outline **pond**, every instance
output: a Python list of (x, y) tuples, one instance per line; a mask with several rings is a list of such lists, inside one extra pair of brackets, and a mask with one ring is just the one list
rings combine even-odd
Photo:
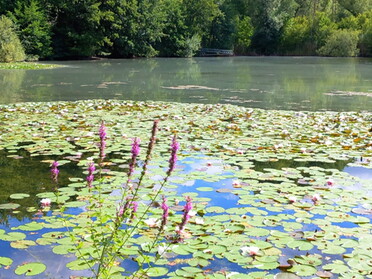
[(228, 103), (242, 106), (269, 109), (302, 110), (317, 111), (321, 110), (344, 111), (370, 111), (372, 106), (372, 59), (364, 58), (330, 58), (308, 57), (228, 57), (224, 58), (196, 58), (188, 59), (168, 58), (117, 60), (75, 61), (58, 62), (63, 68), (47, 70), (0, 70), (0, 103), (28, 102), (39, 101), (68, 101), (94, 99), (113, 99), (143, 101), (167, 101), (187, 103)]
[[(167, 249), (167, 256), (156, 261), (151, 277), (164, 278), (230, 278), (234, 279), (285, 278), (365, 278), (371, 275), (372, 225), (372, 195), (371, 112), (303, 112), (279, 110), (267, 110), (220, 104), (212, 105), (159, 102), (138, 102), (114, 100), (87, 100), (74, 102), (23, 103), (0, 105), (0, 160), (1, 166), (0, 193), (0, 278), (26, 278), (27, 273), (42, 272), (30, 278), (64, 278), (91, 274), (79, 260), (74, 241), (66, 227), (67, 221), (77, 224), (76, 233), (89, 246), (83, 251), (95, 254), (90, 248), (91, 241), (87, 219), (92, 220), (91, 193), (86, 186), (87, 164), (91, 159), (97, 162), (99, 157), (98, 130), (103, 119), (107, 128), (106, 158), (102, 168), (103, 182), (95, 181), (93, 187), (103, 187), (102, 195), (104, 210), (114, 219), (118, 191), (126, 182), (126, 176), (131, 160), (131, 147), (133, 136), (141, 139), (141, 152), (133, 179), (137, 182), (146, 158), (146, 147), (154, 118), (160, 120), (156, 144), (143, 184), (138, 193), (140, 197), (138, 211), (142, 213), (148, 204), (153, 205), (143, 219), (161, 218), (161, 210), (157, 204), (149, 202), (167, 174), (170, 141), (173, 134), (177, 134), (180, 145), (177, 166), (165, 187), (171, 213), (161, 246)], [(139, 251), (154, 261), (157, 249), (146, 253), (146, 243), (153, 238), (156, 228), (141, 222), (122, 251), (117, 266), (125, 276), (135, 272), (141, 259)], [(182, 243), (173, 243), (172, 238), (183, 214), (186, 196), (192, 197), (194, 215), (186, 226), (187, 235)], [(58, 159), (60, 172), (57, 186), (50, 178), (50, 164)], [(40, 200), (49, 198), (52, 203), (50, 207), (43, 207)], [(127, 229), (135, 226), (135, 222), (122, 225)], [(252, 247), (259, 250), (255, 256), (249, 251)]]

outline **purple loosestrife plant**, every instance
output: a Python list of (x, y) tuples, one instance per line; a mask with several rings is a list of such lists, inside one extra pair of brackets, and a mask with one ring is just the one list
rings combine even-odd
[(173, 171), (175, 167), (177, 160), (177, 152), (180, 146), (178, 142), (177, 141), (177, 137), (178, 136), (174, 135), (172, 140), (171, 147), (171, 156), (169, 160), (169, 168), (167, 173), (168, 177)]
[[(156, 140), (158, 130), (159, 120), (154, 120), (150, 139), (147, 146), (147, 150), (145, 159), (142, 165), (142, 169), (139, 175), (135, 177), (136, 186), (134, 190), (129, 185), (134, 176), (134, 172), (140, 151), (140, 139), (137, 137), (133, 139), (131, 150), (131, 159), (128, 170), (127, 177), (127, 187), (122, 187), (120, 199), (118, 203), (105, 199), (106, 196), (101, 196), (101, 188), (105, 177), (101, 177), (102, 164), (105, 157), (106, 137), (107, 137), (105, 123), (102, 121), (99, 132), (100, 143), (99, 144), (99, 157), (100, 177), (95, 188), (95, 193), (89, 195), (91, 205), (90, 212), (94, 218), (91, 218), (91, 225), (89, 234), (92, 239), (92, 245), (99, 254), (91, 255), (92, 260), (86, 260), (82, 254), (82, 259), (88, 264), (95, 278), (111, 278), (110, 276), (116, 272), (114, 268), (116, 263), (122, 256), (120, 252), (140, 229), (153, 204), (154, 204), (175, 168), (177, 161), (177, 153), (180, 147), (176, 135), (173, 136), (170, 148), (169, 166), (166, 171), (166, 175), (155, 192), (149, 193), (150, 197), (149, 203), (138, 203), (142, 198), (139, 194), (149, 165)], [(159, 240), (164, 232), (169, 216), (169, 208), (166, 197), (163, 197), (161, 207), (162, 211), (161, 224), (159, 229), (153, 240), (144, 251), (149, 252), (159, 244)], [(178, 228), (176, 238), (171, 238), (176, 242), (182, 241), (185, 237), (184, 229), (190, 217), (190, 211), (192, 208), (191, 198), (187, 197), (183, 216)], [(92, 187), (95, 168), (93, 162), (88, 164), (88, 175), (86, 179), (88, 187)], [(139, 267), (137, 271), (145, 276), (146, 273), (143, 267), (144, 262), (151, 266), (146, 257), (138, 262)], [(102, 232), (101, 234), (96, 234), (96, 227), (99, 227)], [(140, 204), (142, 210), (137, 210)], [(93, 266), (98, 262), (98, 268)]]
[(94, 180), (94, 172), (96, 169), (94, 163), (95, 162), (89, 162), (88, 165), (88, 176), (86, 178), (88, 188), (92, 188), (92, 184)]
[(136, 159), (138, 156), (140, 152), (140, 139), (136, 137), (136, 138), (133, 139), (132, 147), (131, 152), (132, 155), (131, 160), (129, 167), (128, 176), (128, 183), (134, 171), (134, 168), (136, 163)]
[(163, 211), (162, 220), (160, 230), (162, 230), (166, 227), (165, 226), (167, 223), (169, 215), (169, 207), (166, 202), (167, 202), (167, 198), (164, 196), (163, 195), (163, 200), (161, 206), (161, 207)]
[(190, 218), (190, 211), (191, 211), (193, 207), (192, 205), (192, 201), (191, 197), (187, 196), (186, 199), (186, 204), (184, 207), (184, 212), (183, 217), (181, 223), (177, 229), (176, 227), (177, 239), (178, 241), (182, 241), (183, 239), (183, 235), (185, 227)]
[(130, 220), (133, 220), (135, 217), (135, 213), (137, 212), (138, 208), (138, 203), (137, 201), (133, 201), (131, 202), (132, 212), (130, 218)]
[(159, 120), (155, 120), (153, 123), (153, 125), (150, 139), (148, 145), (147, 149), (146, 158), (144, 163), (143, 168), (141, 175), (141, 177), (144, 176), (145, 173), (147, 169), (147, 166), (148, 164), (151, 159), (151, 154), (155, 144), (156, 140), (156, 136), (158, 129)]
[(106, 131), (106, 127), (104, 123), (104, 121), (102, 121), (99, 131), (99, 135), (100, 139), (99, 148), (100, 153), (99, 154), (100, 161), (102, 162), (106, 155), (105, 153), (106, 143), (106, 139), (107, 135)]
[(51, 170), (51, 176), (52, 180), (56, 183), (58, 183), (58, 178), (59, 172), (58, 168), (59, 164), (57, 161), (54, 161), (52, 164), (51, 168), (50, 172)]

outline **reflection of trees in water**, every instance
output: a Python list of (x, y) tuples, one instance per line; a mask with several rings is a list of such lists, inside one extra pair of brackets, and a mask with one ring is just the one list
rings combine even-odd
[(1, 90), (0, 99), (0, 103), (9, 103), (17, 101), (22, 101), (22, 94), (20, 94), (20, 90), (25, 74), (25, 70), (0, 70), (0, 86)]
[[(327, 96), (323, 93), (338, 90), (358, 91), (366, 90), (371, 71), (368, 67), (368, 60), (348, 59), (332, 59), (303, 57), (299, 58), (287, 57), (231, 57), (229, 58), (197, 58), (183, 59), (177, 58), (135, 59), (127, 60), (71, 61), (62, 63), (70, 67), (47, 70), (6, 72), (9, 77), (13, 73), (18, 76), (23, 73), (23, 77), (12, 77), (12, 81), (8, 79), (4, 92), (0, 98), (0, 102), (5, 103), (17, 101), (51, 101), (55, 100), (104, 99), (119, 99), (141, 101), (147, 100), (162, 101), (213, 103), (231, 103), (244, 106), (262, 107), (268, 109), (300, 109), (317, 110), (323, 109), (340, 110), (358, 110), (367, 108), (372, 99), (365, 96), (340, 97), (336, 96)], [(178, 90), (164, 87), (195, 85), (221, 89), (217, 90), (188, 89)], [(0, 75), (0, 86), (4, 87), (2, 80)]]
[[(34, 212), (28, 212), (26, 207), (34, 207), (38, 208), (40, 199), (35, 195), (39, 193), (52, 191), (55, 186), (52, 182), (50, 176), (50, 169), (48, 164), (40, 162), (43, 160), (51, 160), (54, 158), (43, 156), (32, 157), (28, 152), (22, 150), (16, 153), (9, 153), (3, 150), (0, 150), (0, 163), (1, 167), (0, 188), (0, 204), (12, 202), (22, 205), (16, 210), (20, 212), (16, 214), (9, 210), (0, 210), (0, 224), (7, 224), (10, 217), (22, 220), (25, 218), (33, 218)], [(66, 186), (69, 182), (68, 177), (82, 177), (81, 171), (77, 168), (75, 164), (71, 163), (62, 166), (61, 169), (59, 181), (59, 185)], [(9, 196), (15, 193), (27, 193), (31, 197), (18, 200), (9, 199)], [(8, 158), (10, 154), (16, 154), (23, 157), (22, 159)]]

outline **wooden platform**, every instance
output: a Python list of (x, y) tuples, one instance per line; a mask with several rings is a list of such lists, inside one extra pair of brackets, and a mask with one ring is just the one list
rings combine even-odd
[(233, 56), (234, 54), (233, 50), (221, 49), (201, 48), (197, 56), (204, 57), (210, 57), (227, 56)]

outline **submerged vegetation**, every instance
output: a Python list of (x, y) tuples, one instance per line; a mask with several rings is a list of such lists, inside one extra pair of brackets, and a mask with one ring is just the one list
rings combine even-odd
[[(0, 106), (0, 147), (4, 152), (1, 160), (23, 161), (23, 155), (36, 160), (35, 164), (44, 164), (45, 176), (50, 176), (48, 164), (52, 164), (52, 179), (47, 192), (41, 189), (28, 204), (23, 202), (31, 198), (29, 193), (19, 193), (12, 177), (13, 193), (7, 188), (0, 197), (0, 210), (2, 219), (16, 217), (23, 222), (9, 222), (0, 228), (0, 270), (6, 277), (17, 278), (14, 274), (36, 275), (41, 273), (54, 276), (56, 268), (48, 259), (53, 251), (54, 264), (59, 262), (67, 267), (57, 266), (61, 276), (94, 276), (97, 272), (110, 278), (145, 278), (149, 277), (176, 278), (366, 278), (371, 275), (371, 220), (372, 214), (371, 193), (372, 189), (371, 180), (355, 177), (343, 171), (344, 166), (355, 166), (368, 172), (372, 169), (371, 112), (298, 112), (251, 109), (228, 105), (207, 105), (94, 100), (90, 101), (16, 104)], [(145, 148), (149, 130), (153, 130), (146, 154), (139, 151)], [(128, 201), (122, 191), (133, 194)], [(23, 255), (21, 260), (16, 257), (17, 253)], [(85, 174), (78, 175), (76, 168)], [(109, 247), (115, 247), (112, 255)]]

